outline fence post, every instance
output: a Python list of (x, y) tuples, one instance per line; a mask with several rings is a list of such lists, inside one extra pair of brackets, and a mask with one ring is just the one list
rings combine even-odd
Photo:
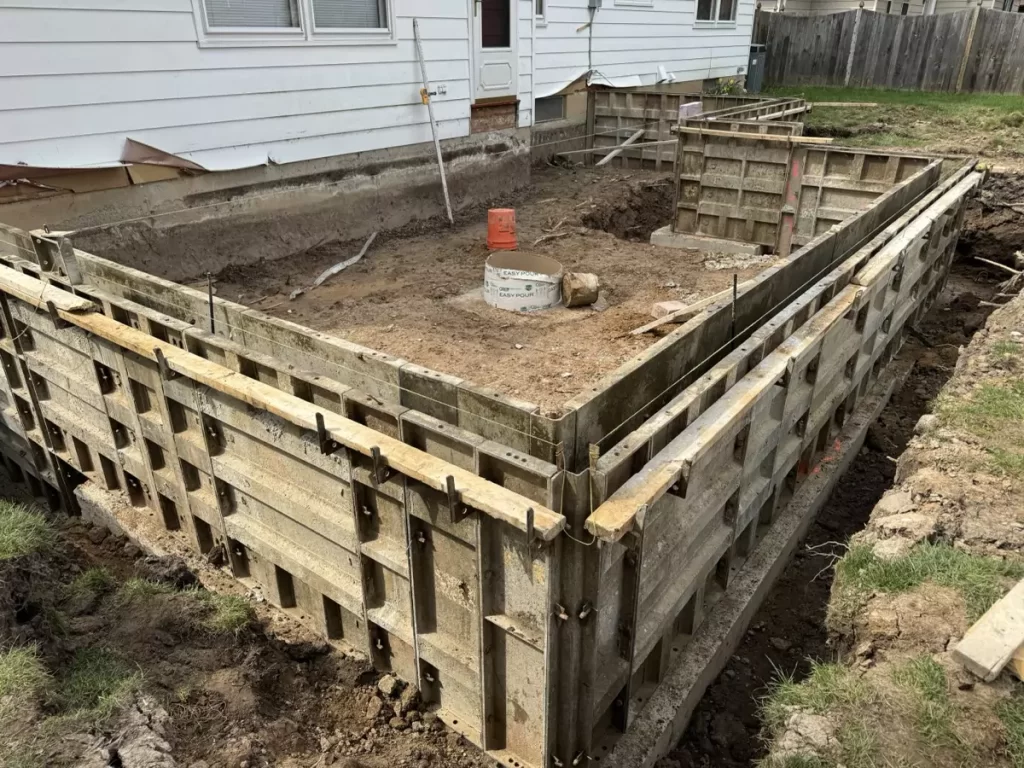
[(972, 51), (975, 32), (980, 12), (980, 2), (974, 7), (965, 47), (962, 56), (956, 86), (956, 93), (961, 92), (968, 62)]
[(844, 82), (844, 87), (849, 87), (851, 79), (854, 60), (863, 13), (863, 1), (856, 11), (856, 16), (855, 21), (847, 64)]

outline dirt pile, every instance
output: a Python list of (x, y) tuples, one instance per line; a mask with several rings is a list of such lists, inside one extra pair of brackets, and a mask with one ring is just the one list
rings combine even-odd
[[(197, 585), (194, 573), (177, 556), (147, 557), (128, 541), (76, 519), (48, 520), (33, 513), (31, 522), (43, 532), (36, 545), (0, 560), (4, 592), (0, 604), (0, 765), (37, 768), (120, 766), (124, 768), (297, 768), (315, 765), (444, 767), (474, 765), (483, 758), (423, 707), (417, 692), (389, 676), (380, 677), (365, 660), (343, 654), (275, 610), (239, 595), (208, 592)], [(0, 550), (12, 527), (0, 513)]]
[[(1024, 510), (1019, 503), (1024, 486), (1024, 296), (994, 312), (959, 357), (954, 374), (933, 404), (933, 412), (918, 420), (915, 435), (898, 461), (895, 485), (876, 504), (865, 529), (852, 538), (848, 550), (836, 564), (827, 617), (834, 647), (841, 652), (837, 663), (818, 663), (801, 684), (785, 677), (774, 685), (763, 710), (773, 744), (768, 764), (790, 765), (796, 757), (808, 764), (854, 768), (871, 765), (1018, 766), (1024, 763), (1024, 687), (1007, 676), (986, 685), (953, 661), (950, 652), (972, 623), (1024, 574)], [(794, 722), (813, 717), (831, 737), (801, 742)]]

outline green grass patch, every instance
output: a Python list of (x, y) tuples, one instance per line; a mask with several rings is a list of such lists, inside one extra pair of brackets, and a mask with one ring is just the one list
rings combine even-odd
[(857, 707), (867, 704), (872, 698), (873, 690), (868, 683), (840, 664), (813, 662), (809, 677), (798, 683), (792, 675), (782, 674), (773, 684), (769, 693), (761, 702), (762, 718), (773, 733), (782, 733), (792, 708), (800, 708), (816, 714), (822, 714), (846, 707)]
[(959, 93), (911, 91), (869, 88), (819, 87), (808, 86), (769, 89), (768, 96), (798, 96), (813, 102), (872, 102), (884, 105), (933, 107), (944, 110), (982, 109), (992, 109), (1009, 114), (1021, 114), (1020, 95), (987, 93)]
[(996, 710), (1005, 732), (1006, 750), (1014, 768), (1024, 768), (1024, 692), (1020, 686), (1016, 686), (1014, 694), (1009, 698), (999, 703)]
[[(1001, 472), (1017, 476), (1024, 476), (1024, 391), (1024, 381), (1010, 380), (996, 383), (990, 382), (979, 385), (967, 396), (939, 395), (935, 409), (944, 422), (968, 433), (979, 439), (990, 456), (994, 467)], [(1005, 356), (1009, 347), (996, 345), (992, 349), (1000, 348)]]
[(201, 589), (193, 589), (186, 592), (194, 596), (207, 610), (207, 614), (201, 619), (201, 623), (205, 628), (218, 633), (235, 633), (247, 626), (252, 620), (254, 615), (251, 605), (244, 599), (238, 596), (220, 594)]
[(56, 534), (52, 526), (40, 512), (27, 508), (20, 504), (5, 500), (0, 500), (0, 561), (9, 560), (50, 549), (56, 544)]
[(850, 146), (927, 147), (940, 151), (953, 153), (986, 151), (997, 155), (1020, 155), (1024, 132), (1024, 116), (1019, 97), (1006, 94), (964, 94), (855, 88), (796, 87), (772, 90), (771, 95), (801, 96), (813, 102), (862, 102), (876, 105), (868, 107), (849, 106), (817, 107), (803, 118), (809, 133), (836, 136), (839, 143)]
[(188, 618), (196, 626), (217, 633), (232, 633), (240, 631), (252, 621), (254, 615), (251, 605), (243, 597), (215, 593), (199, 587), (194, 587), (179, 591), (170, 585), (134, 578), (124, 583), (118, 593), (118, 600), (125, 604), (152, 599), (157, 596), (178, 594), (199, 604), (197, 614)]
[(837, 565), (832, 598), (829, 609), (829, 623), (835, 628), (837, 621), (849, 620), (871, 592), (894, 594), (908, 591), (928, 582), (954, 589), (960, 593), (965, 602), (969, 621), (974, 622), (1005, 593), (1012, 582), (1024, 578), (1024, 563), (1008, 561), (968, 553), (943, 544), (924, 543), (917, 546), (904, 556), (890, 560), (881, 560), (874, 555), (870, 546), (856, 544)]
[(45, 691), (50, 684), (51, 678), (35, 647), (15, 648), (0, 652), (0, 723), (4, 718), (5, 714), (9, 714), (10, 708), (21, 708)]
[(121, 585), (117, 593), (118, 601), (126, 605), (138, 601), (144, 601), (160, 595), (167, 595), (174, 594), (177, 590), (171, 585), (151, 581), (139, 578), (131, 578)]
[(50, 703), (63, 717), (97, 723), (108, 719), (120, 710), (141, 686), (142, 674), (111, 652), (104, 649), (86, 649), (78, 651), (65, 673), (54, 685)]
[(64, 594), (67, 599), (92, 599), (113, 590), (116, 583), (114, 578), (107, 569), (100, 567), (93, 567), (81, 573), (64, 588)]
[(944, 668), (930, 656), (919, 656), (893, 671), (893, 681), (909, 693), (913, 710), (913, 717), (918, 735), (923, 743), (932, 748), (955, 749), (962, 745), (955, 732), (954, 723), (955, 710), (950, 700), (948, 681)]

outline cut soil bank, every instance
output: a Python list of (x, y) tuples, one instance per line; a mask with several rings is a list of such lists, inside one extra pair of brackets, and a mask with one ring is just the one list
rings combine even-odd
[(380, 236), (363, 259), (321, 286), (289, 301), (292, 290), (309, 287), (322, 270), (359, 252), (362, 242), (328, 243), (280, 261), (226, 270), (217, 277), (218, 295), (404, 359), (537, 404), (557, 414), (564, 403), (658, 339), (658, 333), (631, 337), (627, 332), (649, 321), (652, 303), (669, 300), (695, 301), (730, 287), (735, 271), (743, 281), (766, 267), (771, 258), (727, 268), (700, 252), (656, 247), (646, 242), (653, 230), (670, 222), (673, 191), (669, 177), (639, 170), (622, 176), (609, 171), (553, 169), (536, 173), (529, 190), (501, 203), (516, 208), (519, 249), (557, 259), (566, 270), (598, 274), (602, 284), (601, 299), (594, 307), (562, 308), (530, 314), (490, 308), (482, 298), (486, 244), (486, 208), (460, 212), (458, 227), (424, 223)]
[(678, 747), (659, 763), (664, 768), (699, 766), (747, 766), (764, 755), (759, 701), (779, 674), (793, 675), (799, 680), (809, 673), (812, 661), (834, 658), (825, 622), (833, 575), (831, 566), (852, 534), (863, 528), (876, 501), (891, 485), (896, 473), (895, 461), (909, 441), (918, 418), (925, 413), (956, 365), (958, 350), (983, 323), (989, 310), (977, 302), (996, 291), (991, 281), (976, 282), (977, 273), (960, 267), (952, 275), (946, 290), (918, 329), (931, 346), (926, 346), (920, 338), (909, 338), (898, 358), (917, 361), (905, 386), (895, 394), (870, 433), (860, 456), (842, 479), (812, 527), (805, 544), (760, 609), (739, 648), (723, 672), (706, 693)]
[(238, 594), (239, 585), (212, 567), (191, 563), (218, 592), (205, 592), (179, 557), (144, 557), (135, 545), (74, 518), (47, 523), (33, 515), (28, 531), (0, 514), (0, 541), (27, 541), (27, 551), (0, 553), (0, 728), (0, 765), (33, 768), (122, 766), (126, 768), (260, 768), (271, 765), (292, 768), (338, 764), (349, 766), (471, 766), (483, 759), (456, 734), (449, 735), (431, 712), (421, 711), (418, 695), (392, 678), (380, 679), (365, 660), (345, 656), (280, 612)]

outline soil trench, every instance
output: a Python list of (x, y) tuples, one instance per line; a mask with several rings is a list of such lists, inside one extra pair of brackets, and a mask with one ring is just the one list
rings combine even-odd
[(870, 427), (861, 453), (836, 487), (794, 559), (759, 610), (741, 644), (721, 674), (707, 690), (678, 746), (658, 763), (659, 768), (680, 768), (750, 766), (766, 755), (758, 703), (782, 672), (803, 680), (813, 661), (834, 661), (837, 652), (830, 645), (825, 622), (833, 575), (832, 564), (844, 551), (850, 536), (864, 528), (877, 501), (894, 483), (898, 457), (907, 446), (919, 417), (930, 411), (932, 401), (953, 373), (961, 348), (983, 325), (992, 308), (980, 302), (992, 299), (1003, 276), (964, 257), (979, 255), (1004, 261), (1024, 234), (1024, 215), (991, 201), (1024, 189), (1024, 182), (1018, 177), (998, 177), (995, 195), (986, 193), (970, 208), (958, 253), (948, 284), (923, 322), (908, 339), (898, 357), (916, 361), (909, 378), (901, 390), (895, 393), (875, 424)]

